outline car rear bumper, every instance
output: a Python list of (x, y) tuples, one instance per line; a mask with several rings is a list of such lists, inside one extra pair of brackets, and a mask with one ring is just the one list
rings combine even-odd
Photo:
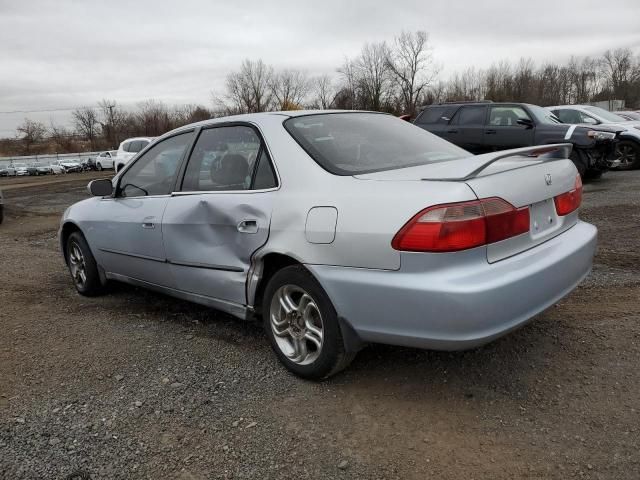
[(443, 350), (461, 350), (482, 345), (522, 325), (572, 291), (589, 273), (596, 247), (597, 229), (592, 225), (579, 221), (575, 226), (544, 243), (512, 257), (490, 264), (486, 261), (486, 249), (483, 247), (453, 254), (402, 253), (402, 268), (397, 271), (363, 269), (318, 265), (307, 265), (329, 295), (338, 313), (353, 329), (362, 341)]

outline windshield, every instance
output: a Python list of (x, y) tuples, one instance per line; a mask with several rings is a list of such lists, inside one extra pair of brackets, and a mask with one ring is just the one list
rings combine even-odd
[(603, 119), (608, 122), (624, 122), (628, 121), (628, 120), (616, 114), (610, 112), (602, 108), (593, 106), (586, 106), (585, 109), (597, 115)]
[(528, 105), (530, 112), (535, 116), (539, 123), (548, 124), (558, 124), (562, 123), (552, 112), (544, 108), (540, 107), (536, 105)]
[(374, 113), (341, 113), (317, 114), (290, 118), (284, 122), (285, 128), (315, 161), (328, 171), (337, 175), (350, 175), (402, 168), (461, 158), (471, 155), (468, 152), (418, 127), (390, 115)]

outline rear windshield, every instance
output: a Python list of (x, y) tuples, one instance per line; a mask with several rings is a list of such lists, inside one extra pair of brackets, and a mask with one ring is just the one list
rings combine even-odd
[(405, 121), (386, 114), (349, 112), (345, 113), (318, 114), (290, 118), (284, 122), (285, 128), (315, 161), (328, 171), (337, 175), (351, 175), (403, 168), (461, 158), (471, 155), (464, 150), (424, 130)]

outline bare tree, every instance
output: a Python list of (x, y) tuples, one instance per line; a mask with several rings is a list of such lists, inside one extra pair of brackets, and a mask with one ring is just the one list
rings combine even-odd
[(314, 97), (312, 102), (315, 108), (328, 109), (333, 107), (337, 93), (331, 78), (329, 75), (322, 75), (311, 79), (311, 87)]
[(110, 147), (115, 147), (121, 142), (121, 136), (127, 129), (127, 125), (129, 122), (128, 114), (119, 106), (115, 100), (102, 99), (98, 104), (101, 111), (101, 125), (104, 138)]
[(391, 74), (400, 94), (404, 113), (412, 115), (416, 112), (418, 99), (436, 77), (438, 70), (433, 60), (432, 50), (428, 43), (428, 35), (424, 30), (415, 32), (403, 32), (395, 38), (391, 48), (386, 50), (387, 55), (386, 62)]
[(624, 99), (629, 103), (635, 103), (640, 97), (639, 91), (640, 85), (640, 62), (634, 58), (630, 49), (626, 48), (621, 48), (613, 51), (609, 50), (604, 53), (601, 64), (602, 72), (610, 94), (610, 98), (620, 98)]
[(271, 76), (271, 91), (279, 110), (292, 110), (301, 109), (304, 101), (309, 91), (310, 83), (307, 74), (299, 70), (285, 69)]
[(355, 74), (356, 86), (364, 108), (377, 111), (382, 110), (384, 102), (392, 95), (390, 71), (388, 61), (389, 55), (388, 53), (389, 49), (385, 42), (379, 43), (365, 44), (360, 54), (352, 63), (352, 67)]
[(16, 128), (18, 135), (23, 145), (25, 154), (30, 154), (33, 146), (43, 140), (47, 132), (45, 125), (40, 122), (35, 121), (25, 118), (23, 123)]
[(152, 99), (139, 103), (136, 118), (138, 125), (138, 131), (145, 136), (158, 136), (172, 129), (172, 124), (168, 108), (165, 103)]
[(204, 107), (199, 105), (189, 104), (188, 105), (178, 106), (174, 107), (170, 113), (171, 121), (173, 128), (205, 120), (212, 118), (212, 113)]
[(75, 143), (73, 140), (73, 134), (69, 130), (62, 126), (56, 125), (51, 119), (50, 124), (49, 133), (50, 131), (49, 137), (56, 145), (56, 153), (71, 153), (75, 151)]
[(225, 109), (230, 113), (252, 113), (266, 111), (272, 107), (273, 99), (271, 87), (272, 83), (273, 71), (272, 67), (268, 66), (261, 60), (253, 61), (246, 59), (243, 62), (239, 71), (228, 74), (226, 80), (226, 99), (230, 104), (225, 103)]
[(99, 125), (97, 114), (93, 108), (89, 107), (83, 107), (73, 111), (72, 114), (75, 127), (78, 133), (86, 138), (90, 142), (92, 150), (95, 144), (95, 140), (98, 133)]

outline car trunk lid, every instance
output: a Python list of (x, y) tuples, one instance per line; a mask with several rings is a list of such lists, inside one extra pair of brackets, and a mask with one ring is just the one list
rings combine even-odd
[(567, 159), (571, 150), (571, 145), (562, 144), (542, 147), (532, 147), (488, 154), (453, 161), (434, 163), (417, 167), (358, 175), (354, 177), (364, 180), (393, 181), (425, 181), (464, 182), (470, 187), (479, 199), (497, 197), (504, 199), (516, 208), (528, 207), (530, 214), (530, 232), (487, 245), (487, 260), (492, 263), (529, 249), (560, 234), (575, 224), (578, 218), (576, 211), (564, 216), (559, 216), (556, 211), (554, 197), (572, 190), (575, 186), (577, 172), (572, 162)]

